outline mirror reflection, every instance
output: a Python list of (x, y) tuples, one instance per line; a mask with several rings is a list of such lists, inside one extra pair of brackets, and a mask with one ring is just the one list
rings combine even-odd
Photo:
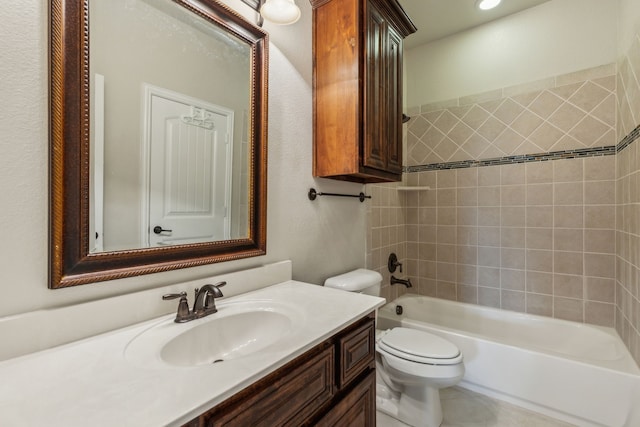
[(90, 85), (91, 89), (89, 249), (92, 253), (247, 238), (249, 234), (249, 217), (251, 46), (247, 43), (183, 7), (169, 0), (91, 0), (89, 4), (90, 28)]

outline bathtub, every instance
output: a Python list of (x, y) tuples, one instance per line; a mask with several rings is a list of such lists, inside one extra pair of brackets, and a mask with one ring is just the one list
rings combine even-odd
[[(443, 337), (456, 344), (463, 354), (466, 372), (460, 386), (536, 411), (579, 426), (640, 426), (640, 371), (614, 329), (596, 326), (427, 297), (407, 294), (379, 309), (377, 328), (384, 329), (400, 326), (423, 330)], [(395, 314), (398, 306), (402, 306), (402, 314)]]

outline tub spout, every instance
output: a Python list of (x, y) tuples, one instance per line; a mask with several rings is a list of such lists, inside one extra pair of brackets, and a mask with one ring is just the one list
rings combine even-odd
[(409, 278), (405, 279), (399, 279), (392, 275), (390, 280), (391, 284), (390, 282), (391, 285), (398, 284), (402, 284), (406, 286), (407, 288), (411, 288), (412, 286), (411, 282)]

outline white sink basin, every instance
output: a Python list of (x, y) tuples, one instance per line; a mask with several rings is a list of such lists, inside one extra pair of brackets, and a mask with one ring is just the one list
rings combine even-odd
[(148, 367), (172, 366), (179, 367), (195, 367), (214, 364), (225, 365), (223, 363), (269, 351), (276, 351), (280, 345), (301, 323), (302, 314), (293, 307), (271, 301), (247, 301), (235, 303), (218, 304), (218, 312), (204, 318), (181, 324), (176, 323), (171, 319), (166, 319), (146, 330), (132, 340), (125, 349), (126, 358)]

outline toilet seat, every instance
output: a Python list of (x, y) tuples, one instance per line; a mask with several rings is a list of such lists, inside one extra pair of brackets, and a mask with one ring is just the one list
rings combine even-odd
[(462, 355), (458, 348), (450, 342), (442, 338), (424, 331), (401, 327), (397, 327), (383, 333), (377, 341), (377, 346), (378, 350), (412, 362), (433, 365), (450, 365), (457, 364), (462, 362)]

